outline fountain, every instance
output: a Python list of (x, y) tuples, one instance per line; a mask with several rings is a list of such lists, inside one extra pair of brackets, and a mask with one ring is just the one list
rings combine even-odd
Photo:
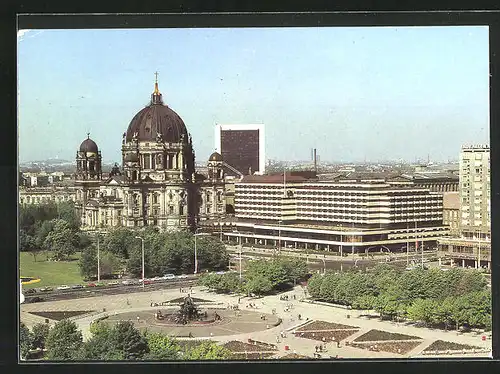
[(160, 310), (154, 314), (157, 321), (161, 321), (166, 319), (168, 322), (172, 322), (178, 324), (186, 325), (190, 323), (203, 322), (212, 322), (220, 320), (222, 318), (215, 311), (214, 315), (214, 319), (210, 321), (207, 321), (208, 315), (206, 311), (202, 313), (198, 309), (190, 295), (188, 295), (184, 300), (180, 308), (176, 313), (168, 314), (163, 314)]

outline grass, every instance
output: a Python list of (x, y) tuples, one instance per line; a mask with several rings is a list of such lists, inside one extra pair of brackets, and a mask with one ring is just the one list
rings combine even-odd
[(37, 255), (37, 261), (35, 262), (32, 254), (25, 252), (20, 252), (20, 276), (27, 277), (41, 278), (40, 282), (35, 283), (28, 285), (23, 285), (23, 289), (38, 288), (49, 286), (58, 286), (64, 284), (69, 285), (80, 284), (84, 283), (83, 278), (80, 274), (80, 270), (78, 266), (79, 253), (75, 254), (71, 261), (61, 261), (57, 262), (51, 261), (46, 261), (47, 257), (50, 257), (50, 253), (45, 253)]

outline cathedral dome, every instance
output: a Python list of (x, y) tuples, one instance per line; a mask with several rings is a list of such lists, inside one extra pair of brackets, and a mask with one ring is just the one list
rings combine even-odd
[(151, 96), (151, 103), (135, 115), (129, 125), (126, 134), (126, 141), (130, 142), (136, 134), (137, 141), (157, 141), (160, 137), (162, 142), (173, 143), (180, 143), (183, 136), (185, 142), (189, 139), (187, 129), (183, 121), (178, 114), (167, 106), (163, 104), (162, 96), (158, 89), (158, 84), (156, 81), (154, 93)]
[(209, 158), (209, 161), (223, 161), (223, 158), (221, 154), (217, 152), (213, 152)]
[(90, 138), (88, 133), (88, 138), (83, 141), (80, 146), (79, 151), (84, 153), (88, 156), (99, 153), (98, 152), (98, 147), (96, 143), (91, 139)]

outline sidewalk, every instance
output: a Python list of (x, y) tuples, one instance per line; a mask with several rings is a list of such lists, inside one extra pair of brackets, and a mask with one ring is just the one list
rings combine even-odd
[[(420, 356), (421, 351), (436, 340), (441, 340), (487, 348), (491, 351), (491, 340), (482, 341), (481, 336), (472, 334), (458, 334), (454, 331), (446, 331), (424, 328), (419, 328), (376, 319), (359, 318), (360, 312), (353, 310), (345, 310), (322, 305), (305, 303), (293, 299), (285, 301), (279, 299), (280, 295), (275, 295), (250, 300), (258, 306), (257, 310), (245, 308), (250, 298), (241, 297), (240, 309), (245, 310), (272, 314), (272, 309), (276, 309), (277, 316), (282, 318), (282, 323), (278, 326), (260, 331), (235, 335), (218, 336), (213, 339), (220, 342), (226, 342), (232, 340), (238, 340), (246, 342), (249, 338), (269, 343), (276, 344), (276, 338), (280, 333), (299, 324), (307, 319), (331, 322), (358, 327), (360, 331), (342, 341), (342, 347), (338, 349), (334, 343), (327, 344), (328, 352), (324, 353), (323, 357), (338, 355), (345, 358), (380, 358), (411, 357)], [(102, 311), (104, 307), (109, 314), (119, 311), (129, 311), (149, 309), (151, 302), (159, 302), (187, 295), (180, 294), (178, 289), (169, 289), (149, 292), (139, 292), (131, 294), (111, 295), (90, 298), (26, 304), (21, 304), (21, 320), (30, 327), (34, 324), (39, 322), (39, 318), (27, 313), (31, 311), (54, 311), (87, 310)], [(353, 341), (357, 337), (362, 335), (372, 329), (417, 336), (424, 341), (420, 345), (405, 355), (401, 355), (383, 352), (375, 352), (343, 345), (345, 340)], [(286, 338), (280, 340), (278, 344), (279, 354), (283, 355), (295, 352), (312, 358), (314, 351), (314, 347), (322, 342), (304, 338), (296, 337), (289, 331)], [(193, 296), (204, 299), (233, 304), (237, 304), (238, 295), (223, 295), (202, 291), (202, 287), (193, 287)], [(98, 315), (76, 319), (75, 320), (86, 340), (89, 336), (89, 330), (90, 324)], [(295, 294), (299, 299), (304, 293), (299, 286), (286, 293), (291, 296)], [(466, 357), (489, 357), (488, 352), (479, 354), (467, 354)], [(293, 305), (292, 311), (287, 313), (282, 310), (288, 303)], [(297, 320), (298, 314), (302, 315), (302, 321)], [(285, 351), (285, 345), (289, 346), (289, 350)]]

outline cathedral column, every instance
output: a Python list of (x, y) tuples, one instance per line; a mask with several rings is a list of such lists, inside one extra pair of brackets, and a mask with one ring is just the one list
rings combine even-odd
[(182, 171), (184, 170), (184, 164), (183, 155), (183, 151), (181, 150), (178, 154), (178, 165), (179, 165), (178, 169)]
[(165, 169), (170, 169), (170, 156), (171, 158), (170, 154), (167, 153), (165, 157), (166, 165)]

